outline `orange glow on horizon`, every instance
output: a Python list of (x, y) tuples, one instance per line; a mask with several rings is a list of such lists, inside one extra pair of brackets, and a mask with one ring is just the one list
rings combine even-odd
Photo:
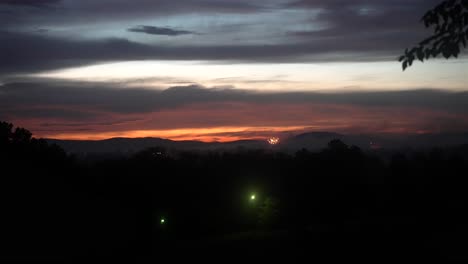
[(45, 134), (35, 135), (39, 137), (66, 140), (101, 140), (120, 137), (125, 138), (140, 138), (151, 137), (167, 139), (178, 141), (190, 140), (206, 142), (227, 142), (241, 140), (265, 140), (269, 138), (268, 134), (273, 133), (304, 131), (309, 127), (301, 126), (286, 126), (284, 127), (226, 127), (204, 128), (193, 128), (162, 130), (136, 130), (113, 132), (74, 133)]
[[(434, 109), (427, 109), (419, 107), (403, 107), (399, 108), (375, 106), (361, 106), (333, 104), (310, 104), (306, 103), (292, 104), (266, 104), (226, 102), (207, 104), (193, 104), (174, 109), (164, 109), (154, 112), (130, 114), (117, 114), (109, 112), (77, 108), (71, 109), (94, 117), (86, 121), (55, 118), (41, 119), (33, 117), (28, 119), (12, 120), (18, 126), (27, 128), (38, 138), (44, 138), (70, 140), (101, 140), (118, 137), (133, 138), (153, 137), (173, 140), (177, 141), (186, 140), (209, 142), (227, 142), (241, 140), (267, 140), (274, 136), (281, 138), (294, 134), (315, 131), (321, 131), (345, 134), (412, 134), (437, 133), (447, 130), (446, 127), (456, 127), (455, 131), (465, 131), (468, 126), (468, 118), (462, 115)], [(451, 125), (455, 119), (458, 125)], [(51, 110), (59, 111), (58, 107)]]

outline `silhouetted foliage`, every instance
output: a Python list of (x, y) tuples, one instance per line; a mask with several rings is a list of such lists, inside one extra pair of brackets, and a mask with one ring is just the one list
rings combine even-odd
[(461, 47), (466, 48), (466, 44), (468, 37), (468, 0), (446, 0), (427, 12), (422, 19), (426, 27), (433, 27), (434, 31), (433, 35), (421, 41), (417, 46), (410, 49), (406, 49), (404, 54), (399, 59), (402, 64), (403, 70), (412, 65), (413, 61), (417, 59), (422, 62), (430, 58), (434, 58), (441, 55), (447, 59), (453, 56), (457, 58), (461, 51)]
[(271, 228), (275, 227), (278, 223), (280, 215), (279, 201), (276, 198), (268, 196), (270, 197), (266, 197), (257, 210), (258, 223), (261, 229), (262, 228)]
[[(404, 259), (419, 261), (428, 260), (467, 259), (465, 241), (468, 234), (467, 193), (468, 150), (465, 146), (421, 152), (397, 152), (387, 160), (335, 139), (320, 153), (304, 149), (291, 156), (271, 149), (201, 152), (169, 152), (157, 146), (143, 151), (128, 158), (106, 157), (88, 162), (73, 160), (58, 147), (49, 145), (41, 139), (34, 139), (26, 129), (14, 129), (10, 123), (0, 123), (1, 167), (4, 172), (1, 177), (2, 220), (7, 221), (0, 230), (6, 246), (1, 249), (0, 256), (15, 259), (87, 260), (102, 256), (107, 260), (132, 260), (146, 258), (152, 261), (202, 258), (218, 260), (227, 253), (231, 260), (278, 260), (293, 261), (301, 259), (318, 260), (383, 259), (393, 261)], [(250, 199), (252, 190), (258, 194), (254, 202)]]

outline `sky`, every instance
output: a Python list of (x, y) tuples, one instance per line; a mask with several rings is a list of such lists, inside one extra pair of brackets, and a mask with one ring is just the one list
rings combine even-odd
[(313, 131), (325, 131), (352, 134), (407, 134), (468, 132), (468, 57), (465, 52), (456, 60), (435, 59), (415, 64), (404, 72), (397, 59), (405, 49), (416, 44), (433, 32), (425, 28), (420, 18), (440, 0), (180, 0), (0, 0), (0, 119), (28, 129), (37, 137), (65, 139), (103, 139), (115, 137), (158, 137), (176, 140), (227, 141), (245, 139), (262, 139), (274, 136), (284, 136)]

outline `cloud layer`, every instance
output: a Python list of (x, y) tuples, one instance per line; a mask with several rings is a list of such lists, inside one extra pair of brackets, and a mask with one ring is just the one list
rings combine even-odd
[[(239, 138), (263, 135), (269, 131), (284, 131), (314, 130), (356, 133), (371, 132), (414, 133), (468, 130), (468, 92), (446, 92), (449, 82), (465, 83), (463, 77), (447, 77), (447, 86), (436, 90), (421, 89), (412, 91), (378, 92), (379, 87), (375, 87), (374, 92), (344, 92), (328, 93), (306, 92), (260, 92), (255, 85), (259, 72), (249, 72), (252, 88), (247, 90), (212, 88), (200, 86), (177, 86), (164, 90), (155, 90), (116, 85), (117, 73), (111, 83), (70, 82), (48, 79), (27, 79), (24, 74), (111, 62), (126, 62), (150, 60), (165, 61), (173, 60), (196, 61), (200, 63), (248, 65), (255, 63), (282, 65), (299, 63), (322, 66), (328, 63), (391, 61), (399, 68), (396, 59), (405, 48), (412, 45), (428, 34), (419, 20), (425, 11), (437, 4), (438, 0), (269, 0), (261, 1), (239, 0), (189, 0), (185, 1), (163, 0), (82, 0), (78, 1), (56, 0), (0, 0), (0, 118), (31, 129), (37, 136), (82, 138), (93, 135), (108, 136), (122, 135), (147, 136), (194, 137), (193, 131), (205, 135)], [(421, 88), (429, 87), (431, 80), (441, 77), (433, 70), (418, 79)], [(355, 78), (361, 80), (383, 75), (378, 70), (363, 67), (367, 72)], [(178, 79), (162, 67), (152, 77)], [(400, 90), (408, 88), (408, 79), (395, 75), (397, 85)], [(237, 81), (241, 77), (227, 74), (214, 77)], [(351, 79), (343, 81), (342, 88), (357, 81)], [(293, 83), (305, 80), (284, 78)], [(345, 75), (354, 70), (344, 67)], [(312, 78), (326, 78), (317, 73)], [(460, 62), (460, 67), (466, 67), (465, 62)]]
[(56, 4), (62, 1), (60, 0), (2, 0), (1, 2), (0, 0), (0, 5), (27, 6), (39, 7), (44, 6), (55, 4)]
[[(271, 1), (253, 4), (249, 1), (212, 1), (208, 0), (172, 1), (161, 0), (157, 1), (141, 0), (128, 2), (123, 0), (85, 1), (64, 1), (47, 0), (43, 1), (3, 1), (8, 5), (0, 5), (1, 16), (0, 21), (4, 26), (0, 33), (0, 48), (6, 56), (0, 63), (0, 74), (28, 72), (109, 61), (144, 60), (152, 59), (163, 60), (202, 60), (258, 62), (296, 62), (382, 60), (394, 60), (404, 48), (411, 45), (427, 34), (419, 20), (420, 16), (437, 1), (364, 1), (301, 1), (297, 2)], [(198, 35), (192, 30), (182, 30), (166, 27), (151, 26), (144, 23), (134, 28), (135, 21), (147, 21), (156, 17), (165, 18), (161, 21), (172, 21), (176, 28), (204, 28), (208, 34)], [(140, 35), (156, 35), (175, 36), (195, 34), (190, 40), (158, 42), (140, 38)], [(47, 5), (49, 8), (33, 11), (26, 6)], [(233, 26), (245, 21), (249, 23), (244, 26)], [(225, 14), (226, 18), (217, 19), (220, 14)], [(207, 24), (205, 16), (213, 22)], [(296, 16), (286, 15), (293, 11)], [(89, 21), (94, 21), (95, 25), (91, 26)], [(220, 27), (229, 31), (219, 31)]]
[(133, 27), (128, 29), (129, 32), (143, 33), (153, 35), (178, 36), (181, 35), (187, 35), (196, 34), (195, 32), (183, 30), (178, 30), (165, 27), (161, 27), (149, 26), (141, 25), (139, 26)]
[(387, 133), (450, 132), (468, 130), (468, 92), (446, 92), (434, 90), (423, 90), (396, 92), (320, 93), (306, 92), (270, 93), (190, 86), (173, 87), (163, 91), (143, 89), (110, 87), (88, 83), (57, 83), (53, 84), (35, 83), (11, 83), (0, 86), (0, 119), (11, 121), (28, 127), (39, 136), (47, 136), (76, 137), (77, 133), (82, 136), (89, 135), (127, 135), (132, 131), (140, 131), (141, 135), (148, 135), (165, 131), (176, 138), (177, 132), (213, 128), (243, 128), (253, 130), (264, 127), (278, 130), (292, 128), (299, 130), (334, 131), (350, 133)]

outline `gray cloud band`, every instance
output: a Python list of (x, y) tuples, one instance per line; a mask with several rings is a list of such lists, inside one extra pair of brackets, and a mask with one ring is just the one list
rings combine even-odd
[[(364, 107), (414, 107), (468, 115), (468, 92), (448, 92), (440, 90), (424, 90), (371, 92), (315, 93), (317, 92), (261, 93), (255, 91), (228, 89), (206, 88), (194, 85), (188, 86), (173, 87), (162, 91), (156, 90), (129, 88), (124, 89), (98, 84), (68, 83), (55, 83), (49, 84), (34, 82), (29, 83), (11, 83), (0, 86), (0, 112), (4, 115), (21, 115), (25, 117), (57, 117), (58, 113), (72, 119), (79, 119), (86, 116), (86, 112), (79, 112), (83, 109), (121, 114), (133, 114), (151, 112), (166, 109), (173, 109), (195, 103), (216, 103), (235, 102), (261, 104), (265, 103), (288, 104), (333, 104), (352, 105)], [(64, 111), (57, 111), (63, 107)]]
[[(263, 5), (254, 5), (246, 1), (170, 1), (166, 0), (156, 1), (143, 0), (135, 1), (111, 0), (99, 1), (76, 1), (66, 7), (58, 1), (49, 0), (35, 3), (51, 4), (55, 7), (39, 11), (15, 14), (17, 7), (11, 8), (11, 4), (2, 6), (9, 6), (6, 11), (9, 15), (1, 16), (0, 21), (4, 26), (4, 30), (0, 32), (0, 48), (2, 55), (0, 62), (0, 75), (22, 72), (32, 72), (109, 61), (138, 60), (221, 60), (251, 62), (295, 62), (385, 60), (395, 60), (404, 48), (413, 44), (426, 34), (419, 19), (428, 8), (432, 7), (436, 0), (394, 1), (375, 0), (325, 1), (306, 0), (285, 4), (279, 4), (267, 10)], [(219, 44), (214, 42), (208, 45), (199, 45), (189, 42), (177, 45), (143, 44), (123, 38), (111, 38), (90, 40), (77, 38), (69, 39), (54, 37), (40, 32), (26, 33), (15, 29), (26, 26), (37, 26), (47, 32), (45, 25), (68, 23), (84, 23), (90, 19), (86, 16), (103, 17), (111, 21), (120, 21), (122, 13), (135, 19), (144, 15), (157, 14), (167, 16), (201, 12), (206, 14), (233, 13), (242, 14), (268, 11), (272, 12), (297, 8), (305, 10), (319, 10), (320, 12), (303, 23), (323, 23), (325, 27), (317, 31), (293, 30), (282, 37), (288, 39), (287, 44), (269, 43), (266, 39), (264, 44), (255, 44), (235, 43), (228, 45)], [(129, 31), (157, 35), (175, 36), (194, 33), (194, 32), (163, 27), (147, 26), (132, 27), (128, 24)], [(33, 3), (32, 1), (20, 1), (24, 6)]]

